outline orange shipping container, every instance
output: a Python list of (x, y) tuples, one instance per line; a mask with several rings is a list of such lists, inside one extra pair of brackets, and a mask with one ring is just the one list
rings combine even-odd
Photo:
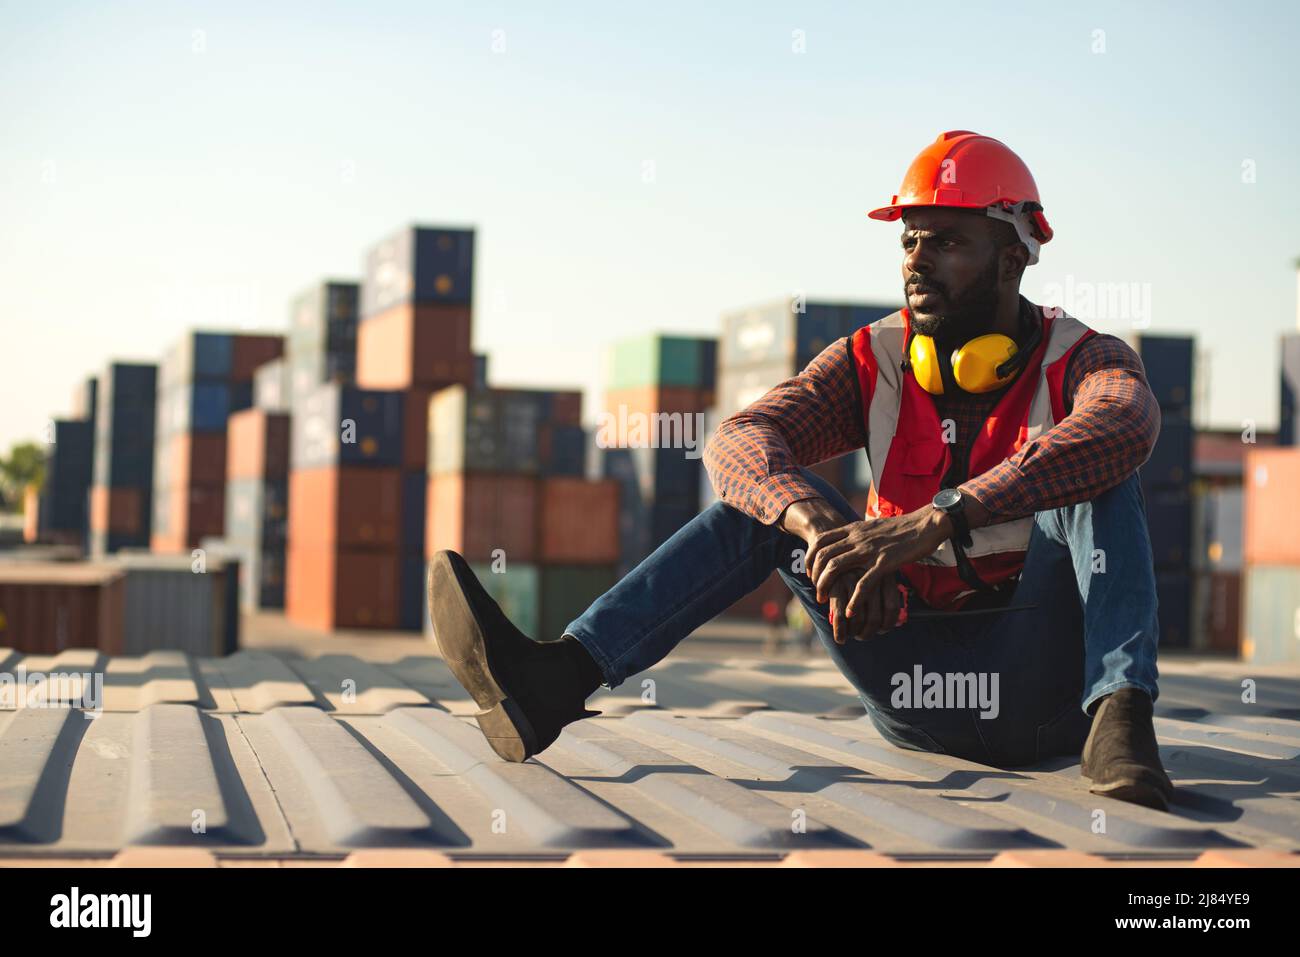
[(24, 490), (24, 517), (23, 540), (27, 543), (35, 543), (39, 537), (39, 503), (40, 499), (39, 488), (34, 484), (28, 484)]
[(616, 479), (590, 480), (574, 477), (553, 477), (542, 481), (540, 527), (540, 563), (611, 564), (619, 561), (619, 500), (620, 484)]
[(1300, 487), (1300, 448), (1255, 449), (1246, 454), (1244, 467), (1243, 554), (1246, 564), (1300, 564), (1300, 512), (1294, 505), (1295, 490)]
[[(56, 654), (68, 648), (97, 648), (109, 655), (121, 651), (124, 610), (124, 572), (119, 568), (95, 564), (15, 563), (0, 565), (0, 645), (31, 654)], [(78, 670), (73, 668), (60, 668), (60, 672)]]
[(331, 548), (335, 547), (396, 548), (399, 542), (401, 515), (401, 474), (399, 469), (364, 466), (328, 466), (323, 468), (291, 471), (289, 481), (289, 519), (288, 538), (290, 547)]
[(443, 549), (456, 550), (469, 561), (491, 561), (495, 550), (501, 548), (508, 562), (533, 562), (537, 551), (537, 523), (538, 481), (530, 476), (474, 473), (448, 473), (429, 476), (426, 501), (426, 558)]
[(91, 503), (90, 528), (94, 531), (114, 533), (135, 534), (142, 529), (142, 492), (137, 488), (111, 488), (94, 485), (91, 489)]
[(471, 314), (469, 306), (455, 305), (403, 304), (363, 320), (358, 324), (356, 378), (358, 386), (368, 389), (404, 389), (414, 387), (437, 388), (457, 383), (473, 386), (475, 363), (471, 349)]
[(688, 435), (702, 442), (704, 437), (703, 413), (712, 403), (705, 390), (693, 387), (656, 385), (643, 387), (606, 391), (598, 412), (598, 420), (606, 415), (614, 433), (605, 440), (621, 447), (627, 443), (629, 432), (635, 437), (639, 430), (648, 442), (652, 434), (653, 424), (640, 418), (644, 416), (701, 413), (701, 418), (690, 423), (680, 419), (675, 425), (671, 420), (660, 423), (661, 443), (667, 443), (669, 436), (681, 438)]
[(226, 480), (249, 478), (272, 480), (283, 480), (288, 474), (290, 420), (288, 414), (271, 412), (255, 407), (232, 414), (228, 419)]
[(286, 557), (286, 618), (298, 625), (329, 631), (344, 628), (361, 628), (394, 629), (399, 627), (399, 610), (400, 560), (395, 552), (339, 549), (291, 544)]

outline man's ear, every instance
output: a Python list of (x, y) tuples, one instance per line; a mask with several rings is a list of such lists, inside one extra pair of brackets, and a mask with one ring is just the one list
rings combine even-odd
[(1018, 283), (1028, 265), (1029, 255), (1027, 247), (1022, 242), (1012, 242), (1003, 247), (1000, 253), (1000, 260), (999, 279), (1006, 281), (1014, 281)]

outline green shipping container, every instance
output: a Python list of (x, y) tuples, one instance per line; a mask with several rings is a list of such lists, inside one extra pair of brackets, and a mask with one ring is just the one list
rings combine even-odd
[(703, 367), (708, 340), (698, 338), (651, 334), (617, 342), (610, 350), (610, 365), (606, 387), (610, 390), (637, 388), (655, 385), (698, 387), (706, 387), (711, 377)]
[(1300, 662), (1300, 566), (1282, 565), (1249, 565), (1245, 570), (1244, 593), (1244, 631), (1242, 639), (1242, 656), (1245, 660), (1256, 663)]
[(599, 597), (616, 583), (617, 577), (614, 565), (546, 565), (540, 567), (541, 633), (534, 636), (541, 640), (559, 639), (568, 625), (582, 614)]
[(539, 590), (539, 567), (532, 564), (507, 562), (503, 571), (493, 572), (491, 563), (471, 563), (470, 567), (491, 597), (498, 603), (506, 617), (523, 633), (535, 639), (545, 638), (538, 632)]

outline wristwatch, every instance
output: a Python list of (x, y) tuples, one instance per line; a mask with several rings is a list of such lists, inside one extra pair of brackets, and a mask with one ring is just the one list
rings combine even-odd
[(949, 516), (952, 522), (954, 530), (953, 540), (965, 548), (971, 547), (972, 540), (968, 521), (964, 511), (964, 502), (960, 490), (955, 488), (941, 489), (932, 500), (932, 507)]

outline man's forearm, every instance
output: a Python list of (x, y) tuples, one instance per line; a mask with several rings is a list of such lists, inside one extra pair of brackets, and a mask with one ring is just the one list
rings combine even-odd
[[(843, 516), (825, 499), (820, 497), (795, 502), (787, 507), (778, 520), (779, 527), (809, 542), (815, 534), (846, 524), (849, 520)], [(967, 492), (963, 492), (965, 514), (970, 528), (980, 528), (988, 524), (991, 517), (987, 509), (973, 496)], [(951, 537), (955, 532), (950, 517), (934, 509), (936, 525), (942, 529), (945, 537)], [(924, 505), (923, 510), (932, 508)]]

